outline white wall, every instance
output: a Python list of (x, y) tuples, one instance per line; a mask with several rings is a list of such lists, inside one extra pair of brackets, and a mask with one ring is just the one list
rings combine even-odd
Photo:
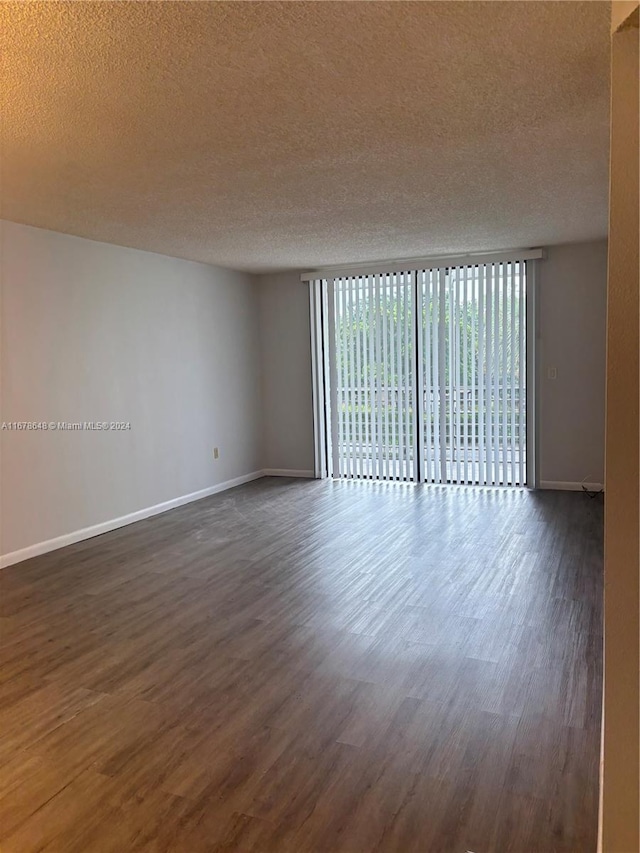
[[(549, 247), (546, 260), (539, 263), (539, 333), (540, 375), (539, 394), (540, 484), (580, 484), (583, 480), (600, 485), (604, 482), (605, 353), (606, 323), (607, 241), (603, 241)], [(557, 371), (557, 380), (548, 379), (548, 370), (554, 366)]]
[[(551, 247), (540, 265), (540, 311), (539, 346), (541, 373), (540, 388), (540, 478), (546, 486), (563, 487), (579, 484), (585, 479), (592, 483), (603, 483), (606, 292), (607, 243), (603, 241)], [(264, 378), (266, 465), (276, 468), (313, 468), (313, 451), (309, 335), (308, 288), (299, 281), (299, 273), (284, 273), (259, 277)], [(547, 380), (548, 367), (557, 367), (557, 380)]]
[(308, 285), (301, 283), (299, 272), (266, 275), (258, 278), (263, 373), (264, 433), (264, 468), (271, 469), (313, 473), (314, 462), (309, 307)]
[[(2, 359), (0, 413), (1, 421), (131, 421), (130, 432), (0, 431), (0, 553), (5, 554), (219, 484), (260, 469), (262, 447), (259, 330), (255, 279), (245, 274), (86, 240), (12, 223), (2, 223), (1, 296)], [(213, 445), (220, 447), (220, 460), (213, 462)]]

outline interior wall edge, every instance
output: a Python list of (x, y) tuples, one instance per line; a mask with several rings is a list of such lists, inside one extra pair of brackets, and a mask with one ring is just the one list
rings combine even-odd
[(267, 469), (263, 469), (263, 475), (266, 476), (303, 478), (314, 479), (314, 471), (310, 469), (294, 469), (272, 468)]
[(265, 476), (264, 471), (258, 470), (189, 494), (185, 495), (112, 519), (41, 542), (26, 547), (10, 553), (0, 555), (0, 569), (71, 545), (171, 510), (247, 483)]
[(585, 490), (591, 492), (598, 492), (604, 490), (604, 484), (596, 482), (586, 482), (554, 481), (540, 481), (538, 488), (544, 490), (561, 490), (578, 491)]

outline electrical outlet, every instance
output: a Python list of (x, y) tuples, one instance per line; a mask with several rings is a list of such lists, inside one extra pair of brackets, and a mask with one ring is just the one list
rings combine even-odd
[(213, 456), (214, 460), (217, 460), (219, 457), (219, 449), (218, 447), (214, 447), (213, 450)]

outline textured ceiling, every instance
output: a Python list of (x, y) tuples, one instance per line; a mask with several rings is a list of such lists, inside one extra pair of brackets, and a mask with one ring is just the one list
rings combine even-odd
[(8, 219), (104, 241), (254, 271), (587, 240), (607, 234), (609, 3), (562, 2), (231, 2), (1, 3), (3, 42), (2, 215)]

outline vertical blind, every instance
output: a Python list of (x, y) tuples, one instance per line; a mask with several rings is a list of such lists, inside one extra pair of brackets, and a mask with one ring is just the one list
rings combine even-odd
[(526, 327), (525, 304), (525, 266), (522, 261), (418, 271), (418, 314), (422, 319), (417, 331), (421, 338), (421, 434), (420, 457), (424, 462), (422, 480), (435, 483), (461, 483), (491, 485), (524, 485), (526, 475), (525, 453), (526, 437), (525, 407), (526, 393), (525, 347)]
[(322, 337), (327, 466), (332, 477), (492, 485), (524, 485), (526, 478), (526, 306), (526, 267), (523, 260), (496, 263), (340, 276), (316, 281), (315, 309), (321, 314), (317, 334)]
[(413, 305), (410, 274), (400, 272), (391, 274), (338, 278), (330, 282), (330, 299), (334, 307), (336, 382), (333, 460), (333, 476), (383, 480), (414, 480), (413, 426), (413, 383), (414, 379), (413, 334)]

